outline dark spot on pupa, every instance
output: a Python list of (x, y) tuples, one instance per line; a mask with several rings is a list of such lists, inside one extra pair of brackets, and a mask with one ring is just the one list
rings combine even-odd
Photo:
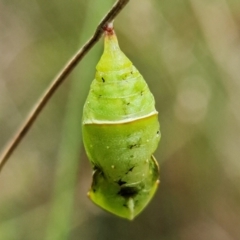
[(139, 190), (139, 188), (135, 187), (122, 187), (118, 193), (119, 195), (125, 198), (133, 197), (138, 194)]
[(129, 102), (125, 105), (130, 105), (130, 102)]
[(126, 181), (122, 181), (121, 179), (117, 181), (117, 183), (120, 187), (121, 186), (127, 183)]
[(132, 172), (133, 168), (134, 170), (134, 165), (133, 167), (129, 168), (128, 172)]
[(160, 131), (157, 131), (157, 134), (160, 134)]
[(94, 172), (102, 172), (102, 170), (100, 166), (95, 163), (94, 164), (91, 160), (92, 165), (93, 163), (93, 168)]
[(131, 155), (130, 158), (133, 158), (134, 156), (135, 155)]
[(96, 187), (99, 183), (99, 179), (104, 178), (104, 174), (103, 172), (98, 166), (94, 165), (93, 179), (92, 182), (91, 188), (93, 192), (96, 192), (97, 187), (96, 189)]
[(130, 172), (132, 172), (135, 166), (134, 166), (130, 168), (129, 168), (127, 172), (125, 173), (128, 174)]
[(140, 95), (143, 96), (143, 91), (142, 92), (141, 90)]
[(99, 97), (102, 97), (102, 95), (99, 95)]
[(129, 149), (131, 149), (139, 147), (139, 144), (131, 144), (133, 145), (129, 145)]
[(105, 80), (102, 76), (102, 81), (104, 84)]

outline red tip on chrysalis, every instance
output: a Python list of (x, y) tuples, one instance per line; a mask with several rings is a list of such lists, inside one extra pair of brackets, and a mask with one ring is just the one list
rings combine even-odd
[(113, 22), (108, 23), (105, 27), (104, 25), (104, 31), (106, 36), (110, 36), (115, 34), (113, 24)]
[(114, 22), (109, 22), (111, 23), (106, 24), (103, 29), (104, 31), (104, 51), (109, 53), (117, 50), (118, 49), (119, 51), (119, 47), (117, 38), (114, 30), (113, 23)]

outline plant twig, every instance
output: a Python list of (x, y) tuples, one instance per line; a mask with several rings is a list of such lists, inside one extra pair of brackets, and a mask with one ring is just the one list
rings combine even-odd
[(70, 74), (76, 66), (83, 58), (89, 51), (98, 41), (104, 33), (104, 29), (106, 25), (113, 21), (115, 18), (130, 0), (118, 0), (115, 4), (102, 20), (97, 27), (93, 35), (83, 46), (76, 54), (66, 65), (59, 74), (46, 91), (34, 108), (26, 120), (17, 132), (9, 144), (3, 152), (0, 158), (0, 172), (9, 158), (17, 147), (21, 141), (25, 136), (41, 112), (53, 95), (58, 88)]

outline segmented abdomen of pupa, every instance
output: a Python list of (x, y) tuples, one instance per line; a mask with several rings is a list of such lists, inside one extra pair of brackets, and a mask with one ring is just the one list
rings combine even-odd
[(96, 73), (94, 81), (92, 83), (91, 87), (84, 109), (84, 114), (83, 123), (86, 124), (90, 123), (125, 122), (134, 121), (134, 120), (156, 114), (154, 98), (147, 85), (143, 77), (130, 61), (120, 49), (118, 43), (115, 33), (105, 36), (105, 45), (104, 52), (96, 68)]

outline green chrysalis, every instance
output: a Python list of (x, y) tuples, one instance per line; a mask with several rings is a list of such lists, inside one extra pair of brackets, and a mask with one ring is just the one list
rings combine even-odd
[(142, 76), (120, 49), (113, 28), (109, 25), (105, 30), (104, 52), (96, 68), (96, 73), (95, 78), (91, 85), (90, 91), (84, 106), (82, 126), (83, 126), (83, 140), (87, 155), (91, 162), (94, 169), (92, 186), (88, 194), (92, 201), (104, 209), (123, 218), (132, 219), (144, 209), (153, 196), (157, 188), (159, 175), (159, 170), (158, 165), (155, 159), (152, 155), (156, 149), (160, 138), (160, 128), (158, 120), (158, 113), (155, 108), (155, 103), (154, 98)]

